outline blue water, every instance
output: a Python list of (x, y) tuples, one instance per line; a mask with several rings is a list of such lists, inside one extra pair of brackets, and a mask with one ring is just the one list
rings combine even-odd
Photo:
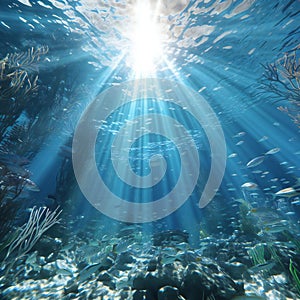
[[(26, 222), (32, 207), (47, 207), (52, 211), (58, 206), (63, 210), (62, 217), (66, 235), (80, 235), (89, 232), (89, 237), (108, 234), (113, 236), (130, 223), (123, 220), (128, 215), (133, 215), (134, 223), (140, 223), (143, 232), (149, 234), (171, 230), (186, 230), (190, 236), (190, 244), (197, 249), (203, 237), (227, 238), (241, 231), (241, 198), (248, 203), (249, 216), (253, 210), (268, 209), (276, 212), (295, 238), (300, 238), (299, 222), (300, 210), (299, 186), (300, 170), (299, 112), (300, 94), (300, 1), (160, 1), (150, 1), (151, 15), (161, 34), (161, 54), (155, 58), (155, 70), (144, 74), (136, 74), (131, 61), (137, 57), (133, 48), (136, 26), (143, 27), (143, 23), (136, 25), (134, 17), (135, 1), (1, 0), (0, 7), (0, 160), (1, 182), (0, 207), (3, 212), (0, 235), (0, 240), (5, 241), (9, 233)], [(169, 194), (181, 180), (180, 174), (184, 174), (185, 182), (180, 189), (184, 201), (173, 211), (177, 197), (172, 196), (163, 209), (172, 211), (159, 218), (155, 217), (155, 209), (143, 205), (156, 202)], [(220, 174), (221, 180), (213, 196), (203, 208), (199, 208), (199, 199), (203, 196), (212, 168), (217, 168), (212, 181)], [(154, 78), (159, 84), (149, 87), (135, 100), (135, 88), (123, 89), (125, 83), (140, 79)], [(270, 217), (263, 213), (250, 221), (258, 224), (258, 233), (266, 234), (268, 240), (280, 240), (282, 232), (270, 233), (265, 232)], [(86, 131), (84, 142), (73, 140), (79, 122), (85, 122), (98, 131), (93, 145), (92, 132)], [(162, 170), (164, 165), (166, 169), (161, 179), (153, 185), (147, 185), (142, 180), (156, 170)], [(80, 172), (76, 172), (72, 158), (75, 151), (85, 157)], [(97, 175), (90, 178), (90, 149), (94, 150)], [(94, 101), (98, 101), (100, 109), (90, 120), (85, 114)], [(156, 115), (172, 118), (182, 125), (174, 128), (165, 120), (160, 124)], [(129, 129), (119, 139), (117, 152), (112, 153), (118, 132), (126, 125)], [(113, 196), (102, 199), (107, 192), (96, 189), (100, 182), (98, 176), (103, 178), (103, 183)], [(82, 175), (86, 185), (92, 183), (93, 197), (77, 182)], [(156, 41), (149, 35), (143, 59), (138, 64), (151, 59), (145, 53)], [(24, 81), (18, 90), (11, 89), (16, 85), (11, 74), (19, 74)], [(161, 133), (151, 131), (155, 126), (177, 137), (175, 141)], [(294, 193), (287, 197), (275, 194), (285, 188), (294, 189)], [(123, 203), (140, 204), (139, 209), (125, 211)], [(193, 186), (189, 188), (191, 170), (198, 174)], [(261, 156), (262, 160), (258, 165), (247, 167), (250, 161)], [(129, 157), (124, 157), (122, 150), (130, 140)], [(152, 221), (142, 222), (137, 219), (154, 214)], [(240, 187), (247, 182), (254, 183), (254, 188)], [(292, 62), (290, 70), (295, 76), (290, 77), (285, 73)], [(184, 156), (188, 156), (188, 168), (184, 169)], [(106, 97), (105, 92), (115, 90), (119, 92)], [(116, 196), (123, 204), (112, 205)], [(162, 80), (171, 80), (175, 90), (167, 84)], [(268, 67), (276, 66), (273, 74), (268, 73)], [(179, 127), (187, 131), (183, 137), (179, 133)], [(32, 181), (37, 188), (30, 188), (27, 179)], [(206, 110), (201, 101), (208, 104), (212, 111)], [(36, 49), (45, 49), (44, 53), (36, 54)], [(150, 161), (159, 154), (159, 162)], [(138, 126), (133, 125), (137, 118), (141, 120)], [(191, 90), (191, 94), (176, 84)], [(116, 164), (121, 165), (119, 171), (115, 170)], [(119, 155), (113, 163), (114, 153)], [(22, 164), (18, 159), (29, 160)], [(212, 120), (212, 114), (219, 124)], [(214, 140), (216, 148), (210, 143)], [(137, 89), (146, 88), (138, 85)]]

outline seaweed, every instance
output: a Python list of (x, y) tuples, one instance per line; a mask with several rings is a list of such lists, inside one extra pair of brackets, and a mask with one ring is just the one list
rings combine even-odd
[(30, 100), (30, 97), (38, 90), (38, 64), (42, 55), (45, 55), (48, 51), (48, 47), (42, 46), (35, 49), (33, 47), (24, 52), (7, 54), (6, 57), (0, 60), (0, 99), (1, 103), (0, 110), (0, 143), (7, 129), (15, 123), (25, 109), (27, 104)]
[(255, 224), (253, 219), (250, 214), (249, 216), (249, 211), (252, 207), (251, 206), (248, 202), (243, 199), (238, 199), (240, 200), (236, 200), (240, 203), (239, 207), (240, 223), (240, 228), (241, 230), (245, 235), (256, 236), (259, 231), (259, 229)]
[(294, 265), (292, 259), (290, 259), (289, 270), (294, 280), (296, 287), (297, 290), (300, 294), (300, 272)]
[(264, 244), (256, 244), (254, 247), (248, 250), (248, 253), (254, 265), (258, 265), (266, 263), (265, 257)]
[(46, 207), (39, 208), (33, 207), (30, 214), (28, 221), (21, 227), (19, 227), (11, 238), (9, 238), (8, 242), (3, 245), (3, 249), (8, 248), (5, 256), (1, 264), (1, 269), (5, 271), (5, 275), (7, 275), (17, 261), (28, 253), (40, 238), (43, 234), (45, 232), (54, 225), (60, 222), (59, 216), (62, 212), (58, 207), (52, 212)]

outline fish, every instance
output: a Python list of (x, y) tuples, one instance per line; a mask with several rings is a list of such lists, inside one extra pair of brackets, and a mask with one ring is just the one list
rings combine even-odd
[(257, 207), (255, 208), (250, 208), (248, 214), (257, 218), (257, 222), (262, 222), (264, 226), (267, 226), (267, 224), (272, 224), (279, 223), (282, 221), (282, 217), (278, 214), (278, 212), (271, 208), (265, 207)]
[(249, 271), (252, 273), (256, 273), (262, 271), (267, 272), (271, 270), (276, 264), (274, 261), (268, 261), (268, 262), (256, 265), (255, 266), (250, 268)]
[(63, 269), (58, 269), (56, 272), (57, 275), (68, 276), (72, 276), (73, 278), (73, 272), (69, 271), (71, 270)]
[(242, 183), (241, 188), (243, 188), (252, 190), (256, 190), (258, 187), (259, 186), (255, 183), (251, 182), (247, 182), (243, 184)]
[(238, 138), (243, 136), (246, 135), (246, 132), (240, 132), (233, 136), (234, 138)]
[(278, 153), (280, 150), (280, 148), (274, 148), (270, 150), (265, 153), (265, 155), (272, 155)]
[(259, 156), (257, 157), (256, 157), (248, 162), (246, 166), (249, 168), (255, 167), (261, 164), (264, 160), (264, 156)]
[(267, 136), (263, 136), (258, 142), (260, 143), (267, 140), (269, 138)]
[(292, 205), (300, 205), (300, 200), (298, 199), (296, 200), (291, 202)]
[(132, 243), (133, 245), (133, 240), (131, 239), (125, 239), (127, 240), (122, 240), (119, 242), (115, 244), (113, 244), (113, 246), (112, 251), (116, 254), (118, 254), (125, 251)]
[(274, 196), (277, 197), (284, 197), (289, 198), (294, 197), (300, 195), (300, 188), (288, 187), (289, 188), (285, 188), (277, 192), (276, 192)]
[(98, 271), (101, 266), (101, 263), (95, 263), (97, 264), (93, 264), (89, 265), (83, 269), (82, 269), (78, 275), (79, 282), (80, 281), (84, 281), (90, 277), (93, 274), (97, 271)]
[(287, 226), (281, 225), (277, 225), (273, 226), (268, 227), (270, 226), (268, 226), (263, 229), (265, 231), (268, 233), (277, 233), (282, 232), (288, 230)]
[(31, 180), (27, 178), (25, 178), (24, 181), (25, 185), (23, 186), (28, 190), (35, 192), (39, 192), (40, 190), (40, 189), (37, 185), (36, 183)]
[(288, 212), (284, 213), (287, 215), (295, 215), (295, 212), (290, 211)]
[(162, 263), (160, 264), (166, 265), (170, 264), (174, 262), (178, 259), (176, 255), (172, 256), (163, 256), (160, 261)]

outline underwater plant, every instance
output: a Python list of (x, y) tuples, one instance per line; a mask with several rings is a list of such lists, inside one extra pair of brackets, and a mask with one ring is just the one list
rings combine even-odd
[(276, 62), (263, 65), (265, 71), (261, 82), (265, 90), (272, 93), (276, 98), (277, 101), (284, 100), (288, 100), (289, 104), (288, 106), (280, 106), (277, 108), (281, 111), (286, 113), (299, 128), (300, 126), (300, 59), (300, 44), (297, 47), (286, 53), (279, 59)]
[(10, 239), (8, 243), (5, 244), (8, 249), (4, 258), (1, 264), (1, 269), (4, 270), (6, 269), (6, 274), (8, 273), (17, 260), (18, 260), (27, 254), (46, 231), (54, 225), (60, 222), (59, 216), (62, 211), (57, 208), (51, 212), (48, 208), (44, 207), (37, 208), (33, 207), (30, 214), (28, 221), (13, 234), (13, 238)]
[(249, 213), (249, 212), (252, 208), (252, 207), (248, 202), (243, 199), (238, 199), (237, 202), (239, 202), (239, 208), (240, 224), (240, 228), (242, 232), (246, 235), (257, 235), (258, 231), (259, 233), (259, 229), (256, 225), (253, 218), (252, 217)]
[(248, 253), (254, 265), (258, 265), (266, 263), (266, 261), (264, 255), (264, 244), (256, 244), (254, 247), (248, 250)]
[(289, 269), (292, 276), (295, 282), (296, 286), (297, 289), (300, 294), (300, 272), (294, 265), (292, 259), (290, 259)]
[(38, 64), (40, 57), (48, 52), (48, 47), (44, 46), (35, 49), (32, 46), (28, 51), (19, 53), (10, 53), (6, 55), (6, 57), (0, 60), (0, 99), (1, 103), (0, 110), (0, 142), (4, 136), (5, 131), (14, 124), (24, 110), (31, 95), (36, 92), (38, 85), (37, 83), (38, 79)]

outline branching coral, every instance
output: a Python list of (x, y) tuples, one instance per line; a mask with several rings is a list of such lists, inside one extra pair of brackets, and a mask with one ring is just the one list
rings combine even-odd
[(277, 101), (284, 100), (289, 100), (289, 106), (279, 106), (278, 109), (283, 112), (287, 113), (294, 123), (300, 128), (300, 115), (299, 111), (300, 105), (300, 44), (296, 48), (289, 52), (284, 54), (285, 55), (274, 63), (263, 65), (265, 71), (262, 82), (263, 86), (267, 91), (272, 92), (275, 97)]

